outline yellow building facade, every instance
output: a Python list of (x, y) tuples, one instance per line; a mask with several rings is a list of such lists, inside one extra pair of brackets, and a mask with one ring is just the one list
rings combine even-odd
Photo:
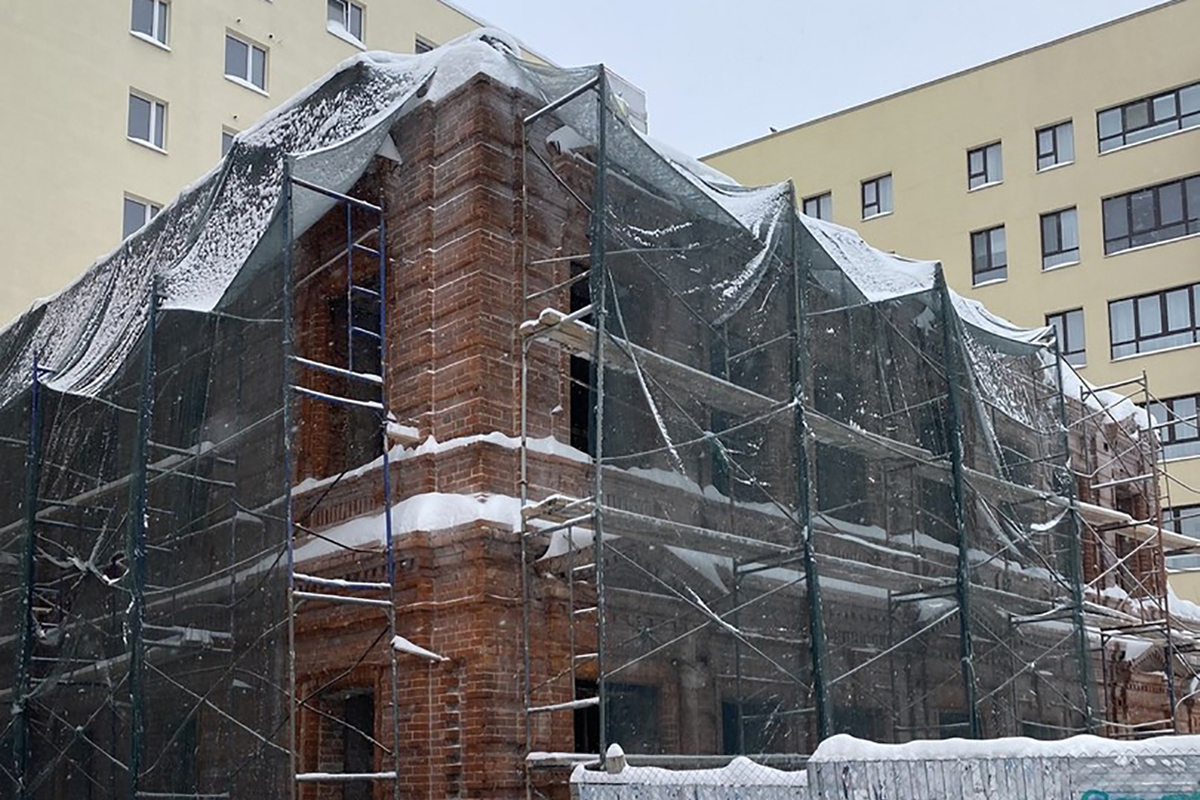
[(6, 110), (0, 141), (0, 235), (4, 242), (0, 288), (0, 327), (22, 313), (35, 299), (55, 293), (80, 275), (98, 256), (116, 248), (139, 213), (148, 216), (219, 162), (226, 141), (344, 59), (366, 49), (411, 52), (443, 43), (484, 24), (461, 9), (437, 0), (68, 0), (49, 2), (7, 2), (0, 4), (0, 107)]
[[(705, 162), (746, 184), (793, 180), (803, 210), (856, 229), (873, 245), (913, 257), (941, 260), (951, 286), (1026, 327), (1058, 323), (1063, 348), (1091, 384), (1110, 384), (1146, 373), (1151, 392), (1166, 402), (1155, 414), (1176, 424), (1161, 429), (1170, 478), (1164, 484), (1165, 525), (1200, 537), (1200, 435), (1195, 416), (1200, 393), (1200, 46), (1200, 0), (1178, 0), (994, 61), (709, 155)], [(1180, 575), (1172, 584), (1200, 598), (1200, 580)]]

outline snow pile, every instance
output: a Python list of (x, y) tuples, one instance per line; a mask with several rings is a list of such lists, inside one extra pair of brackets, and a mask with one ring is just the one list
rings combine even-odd
[(743, 756), (734, 757), (725, 767), (709, 769), (675, 770), (656, 767), (627, 766), (617, 772), (590, 770), (581, 764), (574, 768), (571, 778), (572, 784), (623, 784), (685, 786), (760, 786), (803, 787), (807, 785), (807, 774), (802, 771), (785, 771), (759, 764)]

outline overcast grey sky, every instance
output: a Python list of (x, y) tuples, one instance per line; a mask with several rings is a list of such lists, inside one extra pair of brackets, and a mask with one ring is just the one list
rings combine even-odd
[(458, 0), (468, 10), (510, 32), (563, 66), (603, 62), (647, 92), (651, 135), (695, 155), (702, 155), (769, 132), (769, 127), (782, 128), (1020, 50), (1155, 5), (1157, 0), (748, 0)]

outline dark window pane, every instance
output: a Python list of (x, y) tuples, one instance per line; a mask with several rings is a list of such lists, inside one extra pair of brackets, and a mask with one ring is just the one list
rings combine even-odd
[(1043, 254), (1057, 252), (1060, 248), (1060, 244), (1058, 232), (1058, 215), (1051, 214), (1042, 217)]
[(1083, 317), (1083, 312), (1079, 310), (1066, 313), (1066, 333), (1071, 352), (1076, 352), (1083, 349), (1084, 336)]
[(980, 272), (987, 268), (987, 235), (984, 231), (972, 234), (972, 252), (973, 268), (975, 272)]
[(1130, 202), (1132, 217), (1132, 232), (1136, 233), (1152, 229), (1155, 225), (1154, 202), (1154, 190), (1143, 190), (1130, 195)]
[(251, 82), (256, 86), (260, 88), (265, 88), (265, 69), (266, 53), (262, 49), (256, 48), (252, 48), (252, 67)]
[(1112, 239), (1128, 235), (1127, 208), (1127, 198), (1123, 197), (1106, 199), (1103, 203), (1103, 211), (1105, 235), (1105, 239)]
[(123, 232), (122, 237), (124, 239), (144, 225), (146, 212), (145, 205), (137, 201), (125, 198), (124, 202), (123, 217)]
[(132, 9), (132, 19), (131, 26), (132, 30), (149, 35), (153, 36), (153, 28), (154, 0), (133, 0)]
[(1143, 100), (1125, 106), (1125, 115), (1124, 120), (1126, 131), (1133, 129), (1143, 127), (1149, 124), (1149, 106), (1148, 101)]
[(167, 34), (169, 18), (169, 12), (170, 6), (166, 3), (159, 3), (159, 13), (158, 30), (156, 36), (158, 40), (165, 44), (167, 43)]
[(1139, 337), (1153, 336), (1162, 332), (1161, 306), (1159, 295), (1137, 298), (1137, 314), (1138, 328), (1137, 332)]
[(332, 22), (343, 24), (345, 19), (345, 5), (344, 0), (328, 0), (327, 5), (327, 19)]
[(350, 32), (357, 38), (361, 40), (363, 34), (362, 15), (362, 11), (361, 7), (354, 5), (350, 5)]
[(128, 136), (146, 141), (150, 141), (151, 123), (151, 102), (131, 94), (129, 101)]
[(1179, 90), (1179, 104), (1181, 114), (1187, 114), (1200, 112), (1200, 82)]
[(870, 182), (864, 185), (864, 202), (870, 205), (877, 203), (877, 186), (875, 182)]
[(1064, 249), (1078, 248), (1077, 213), (1075, 209), (1068, 209), (1059, 213), (1062, 245)]
[(1001, 145), (998, 143), (988, 147), (986, 152), (987, 162), (987, 178), (989, 182), (999, 181), (1003, 180), (1003, 170)]
[(1038, 152), (1039, 156), (1049, 155), (1053, 153), (1054, 149), (1054, 133), (1053, 129), (1046, 129), (1038, 132), (1037, 136), (1038, 142)]
[(1175, 117), (1177, 113), (1175, 97), (1174, 93), (1153, 98), (1152, 104), (1154, 121), (1158, 122)]
[(893, 207), (892, 196), (892, 175), (886, 175), (879, 179), (880, 209), (881, 212), (887, 212), (891, 211)]
[(1186, 180), (1185, 185), (1185, 191), (1187, 210), (1187, 218), (1193, 220), (1200, 219), (1200, 176), (1195, 176)]
[(1158, 197), (1161, 223), (1167, 225), (1183, 221), (1183, 186), (1179, 182), (1162, 186), (1158, 191)]
[(1191, 315), (1189, 301), (1189, 288), (1181, 288), (1166, 293), (1167, 321), (1167, 329), (1173, 331), (1183, 330), (1191, 327)]
[(1006, 243), (1005, 230), (1002, 228), (991, 230), (992, 265), (995, 267), (1006, 266), (1007, 262), (1006, 251)]
[(1056, 137), (1056, 143), (1059, 163), (1070, 162), (1074, 160), (1073, 137), (1073, 124), (1069, 121), (1058, 126)]
[(1132, 341), (1135, 337), (1133, 307), (1133, 300), (1121, 300), (1110, 304), (1109, 308), (1110, 318), (1110, 337), (1113, 344)]
[(1098, 123), (1099, 135), (1103, 138), (1115, 135), (1120, 133), (1122, 129), (1121, 118), (1121, 110), (1118, 108), (1101, 112), (1098, 116)]
[(248, 44), (227, 35), (226, 40), (225, 67), (225, 74), (246, 79), (247, 75), (248, 55)]
[(154, 144), (161, 148), (165, 146), (165, 107), (159, 103), (154, 103), (155, 112), (154, 121)]

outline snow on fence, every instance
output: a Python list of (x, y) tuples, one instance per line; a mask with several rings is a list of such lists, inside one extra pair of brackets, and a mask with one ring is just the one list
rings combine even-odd
[(961, 740), (921, 741), (898, 745), (876, 744), (841, 735), (823, 742), (808, 762), (809, 800), (1200, 800), (1200, 736), (1168, 736), (1136, 741), (1118, 741), (1083, 735), (1052, 742), (1015, 738), (975, 741)]
[(611, 749), (605, 770), (592, 765), (576, 765), (571, 778), (572, 799), (577, 800), (837, 800), (1200, 800), (1200, 736), (1166, 736), (1136, 741), (1119, 741), (1084, 735), (1050, 743), (1021, 737), (976, 741), (956, 739), (885, 746), (840, 734), (823, 742), (808, 761), (806, 771), (790, 772), (765, 766), (740, 756), (722, 768), (681, 770), (625, 765), (625, 754)]
[(804, 771), (787, 771), (764, 766), (744, 757), (735, 757), (724, 767), (705, 769), (669, 769), (647, 766), (627, 766), (624, 755), (617, 745), (609, 747), (605, 769), (598, 769), (593, 765), (576, 765), (571, 777), (571, 792), (573, 800), (778, 800), (782, 798), (807, 798), (806, 785), (807, 777)]

